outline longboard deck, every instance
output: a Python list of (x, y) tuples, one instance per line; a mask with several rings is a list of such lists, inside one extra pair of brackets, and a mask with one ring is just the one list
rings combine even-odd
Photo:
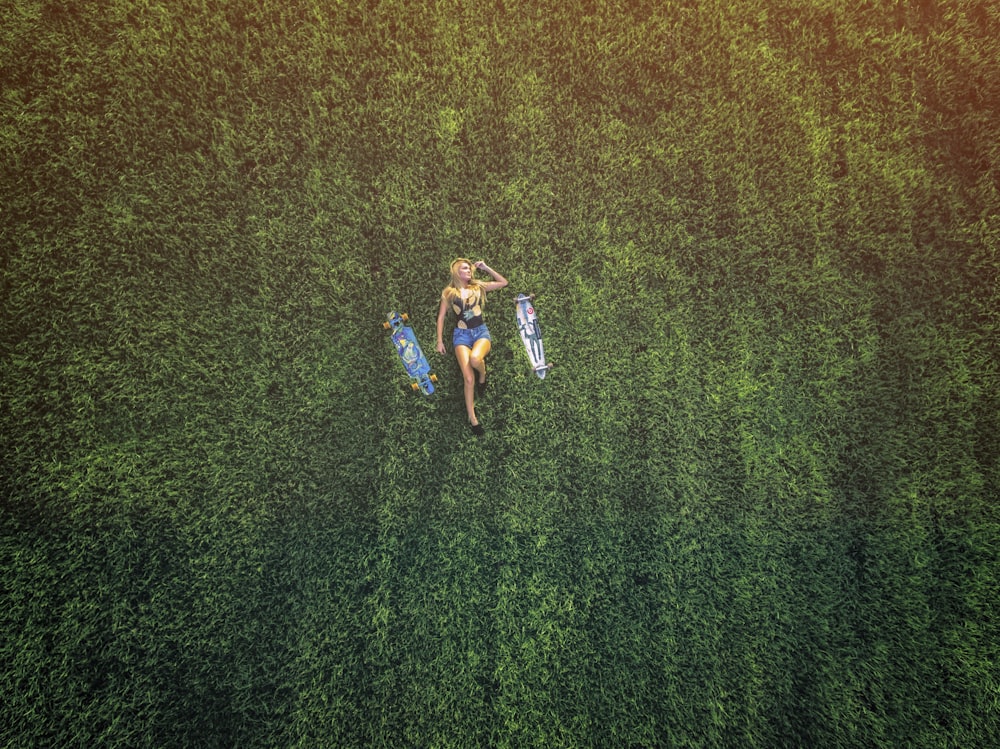
[(416, 381), (411, 384), (414, 389), (419, 389), (427, 395), (432, 395), (435, 391), (434, 383), (436, 376), (431, 373), (431, 368), (417, 340), (413, 329), (404, 323), (407, 318), (394, 312), (387, 314), (387, 323), (382, 324), (392, 329), (391, 337), (400, 361), (409, 377)]
[(533, 370), (542, 380), (552, 365), (546, 363), (544, 348), (541, 332), (536, 311), (533, 304), (534, 295), (528, 295), (521, 293), (515, 300), (517, 304), (516, 315), (518, 330), (528, 355)]

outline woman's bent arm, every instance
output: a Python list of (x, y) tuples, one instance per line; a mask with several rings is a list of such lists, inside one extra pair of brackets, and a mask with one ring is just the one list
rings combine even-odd
[(508, 280), (491, 268), (483, 261), (479, 261), (475, 266), (479, 269), (490, 274), (495, 281), (483, 284), (483, 287), (487, 292), (497, 290), (506, 287), (508, 284)]

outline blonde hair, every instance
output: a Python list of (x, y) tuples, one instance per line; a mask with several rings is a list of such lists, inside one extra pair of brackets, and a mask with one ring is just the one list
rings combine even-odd
[(468, 264), (472, 270), (473, 275), (469, 282), (468, 287), (478, 292), (482, 303), (484, 302), (484, 296), (481, 292), (482, 282), (474, 277), (476, 268), (472, 261), (465, 258), (457, 258), (450, 263), (450, 271), (451, 277), (449, 285), (445, 287), (442, 294), (450, 302), (461, 298), (461, 292), (462, 286), (458, 276), (458, 267), (464, 263)]

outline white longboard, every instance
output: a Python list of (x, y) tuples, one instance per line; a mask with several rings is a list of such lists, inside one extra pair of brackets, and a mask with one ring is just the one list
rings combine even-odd
[(536, 312), (533, 305), (534, 295), (517, 294), (516, 302), (517, 306), (516, 315), (518, 330), (525, 347), (534, 372), (543, 379), (552, 365), (546, 363), (541, 333)]

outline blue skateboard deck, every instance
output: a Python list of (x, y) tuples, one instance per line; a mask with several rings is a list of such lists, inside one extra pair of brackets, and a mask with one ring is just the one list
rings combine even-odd
[(431, 368), (417, 341), (413, 328), (405, 324), (409, 317), (405, 314), (399, 314), (394, 311), (387, 314), (387, 321), (383, 323), (383, 327), (392, 331), (391, 338), (406, 372), (412, 380), (411, 387), (414, 391), (419, 390), (426, 395), (430, 395), (436, 391), (433, 383), (437, 381), (436, 375), (430, 373)]
[(539, 325), (537, 315), (533, 305), (534, 295), (518, 294), (515, 300), (517, 305), (516, 316), (519, 333), (524, 344), (533, 370), (542, 380), (552, 365), (546, 363), (541, 331)]

